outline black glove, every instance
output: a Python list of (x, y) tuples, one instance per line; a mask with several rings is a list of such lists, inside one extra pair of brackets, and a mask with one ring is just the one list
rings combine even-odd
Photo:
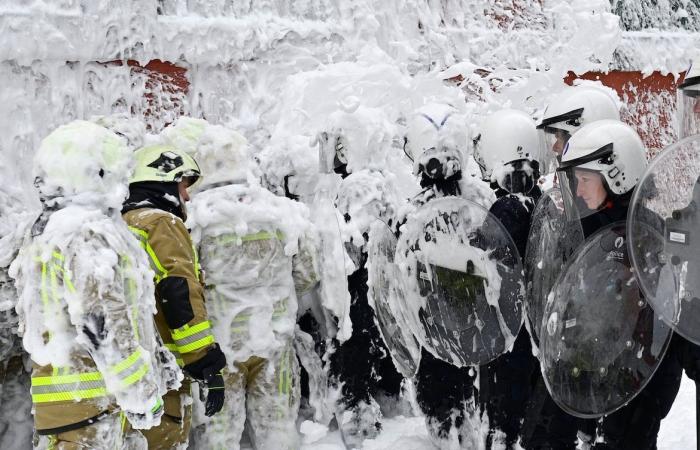
[(200, 382), (200, 393), (202, 387), (207, 388), (207, 393), (205, 405), (205, 415), (210, 417), (217, 413), (223, 408), (225, 397), (225, 388), (222, 370), (226, 365), (226, 360), (225, 356), (216, 343), (215, 346), (209, 349), (206, 355), (198, 361), (189, 364), (184, 367), (184, 371)]
[(225, 399), (225, 387), (222, 372), (218, 372), (207, 376), (204, 382), (204, 385), (207, 389), (207, 393), (205, 405), (205, 415), (209, 418), (222, 410)]

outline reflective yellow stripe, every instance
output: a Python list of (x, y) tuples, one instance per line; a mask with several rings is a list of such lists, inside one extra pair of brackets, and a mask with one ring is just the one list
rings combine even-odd
[(233, 233), (222, 235), (216, 238), (216, 242), (220, 244), (228, 244), (234, 242), (249, 242), (254, 241), (275, 239), (282, 240), (284, 239), (284, 234), (279, 231), (272, 233), (266, 231), (263, 231), (241, 236)]
[(31, 383), (32, 399), (34, 403), (41, 403), (72, 400), (76, 400), (100, 397), (107, 395), (106, 389), (102, 375), (98, 372), (90, 372), (87, 373), (50, 376), (39, 376), (31, 378)]
[(61, 384), (75, 383), (80, 382), (99, 381), (104, 380), (100, 372), (89, 372), (85, 373), (51, 376), (39, 376), (30, 378), (32, 386), (43, 386)]
[(84, 399), (88, 399), (106, 396), (106, 388), (97, 388), (95, 389), (82, 390), (58, 393), (40, 394), (32, 394), (32, 399), (33, 403), (44, 403), (62, 401), (76, 401)]
[(142, 354), (140, 347), (133, 353), (128, 357), (123, 360), (119, 363), (111, 367), (110, 371), (115, 374), (119, 374), (133, 365), (138, 361), (139, 361)]
[(205, 321), (193, 326), (185, 325), (185, 326), (175, 330), (171, 330), (171, 334), (180, 353), (190, 353), (214, 343), (214, 338), (211, 333), (211, 325), (209, 321)]
[(180, 328), (171, 331), (172, 336), (175, 341), (182, 340), (197, 334), (212, 327), (209, 321), (205, 321), (192, 326), (186, 325)]
[(176, 344), (172, 343), (166, 343), (165, 345), (166, 347), (174, 356), (178, 365), (181, 367), (185, 366), (184, 365), (184, 361), (181, 354), (178, 349)]
[(141, 349), (138, 349), (128, 357), (116, 365), (115, 365), (110, 368), (110, 372), (117, 375), (121, 375), (121, 383), (124, 387), (129, 386), (140, 380), (149, 370), (148, 364), (141, 359), (142, 353)]
[(45, 310), (48, 308), (49, 304), (48, 295), (46, 289), (47, 268), (46, 263), (42, 263), (41, 272), (41, 297)]
[(119, 274), (124, 287), (125, 296), (131, 308), (131, 315), (130, 319), (134, 336), (136, 342), (140, 342), (139, 321), (139, 311), (136, 296), (137, 288), (135, 279), (129, 276), (133, 267), (130, 259), (128, 255), (120, 255), (119, 260)]
[(192, 244), (192, 248), (194, 260), (194, 265), (195, 275), (197, 279), (200, 279), (200, 267), (199, 262), (198, 253), (194, 245), (195, 244)]
[(149, 237), (148, 233), (143, 230), (130, 226), (129, 229), (138, 238), (142, 246), (146, 251), (149, 256), (151, 266), (155, 273), (155, 279), (156, 283), (168, 276), (168, 272), (162, 265), (148, 241)]
[(182, 346), (178, 346), (181, 353), (190, 353), (213, 344), (215, 342), (214, 338), (210, 333), (210, 335), (189, 344)]
[(124, 387), (132, 385), (142, 379), (145, 374), (149, 372), (149, 366), (145, 363), (141, 365), (138, 371), (135, 372), (129, 376), (121, 380), (121, 383)]

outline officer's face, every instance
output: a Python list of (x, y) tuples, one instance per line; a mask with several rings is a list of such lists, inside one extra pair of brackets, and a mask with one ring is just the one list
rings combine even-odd
[(593, 172), (582, 170), (576, 170), (575, 174), (577, 181), (576, 196), (582, 199), (586, 205), (590, 210), (596, 210), (605, 202), (607, 195), (601, 175)]
[(554, 153), (560, 156), (562, 155), (564, 148), (570, 137), (569, 133), (563, 130), (558, 130), (554, 133), (554, 142), (551, 149)]
[(178, 182), (178, 189), (179, 195), (182, 201), (186, 202), (190, 201), (190, 197), (188, 192), (187, 190), (190, 185), (190, 183), (189, 179), (185, 178), (182, 179), (182, 180)]

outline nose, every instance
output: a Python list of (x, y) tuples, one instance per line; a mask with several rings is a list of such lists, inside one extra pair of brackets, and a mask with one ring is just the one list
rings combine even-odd
[(585, 189), (583, 188), (581, 183), (577, 182), (576, 191), (576, 196), (579, 197), (583, 197), (585, 193)]
[(564, 146), (563, 141), (562, 139), (557, 139), (553, 145), (552, 150), (552, 151), (558, 155), (561, 155), (563, 151)]

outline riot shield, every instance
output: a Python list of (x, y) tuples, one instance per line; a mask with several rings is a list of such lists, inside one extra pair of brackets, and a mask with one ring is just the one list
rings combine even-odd
[(602, 229), (586, 241), (557, 279), (544, 312), (545, 321), (540, 332), (540, 360), (542, 372), (548, 389), (556, 403), (570, 414), (585, 418), (600, 417), (613, 412), (632, 400), (645, 386), (659, 366), (672, 336), (671, 329), (662, 322), (644, 299), (629, 263), (624, 222), (618, 222)]
[(695, 136), (681, 141), (665, 150), (651, 162), (633, 195), (628, 217), (629, 244), (633, 266), (643, 292), (659, 316), (685, 338), (700, 345), (700, 136)]
[(404, 294), (394, 309), (409, 327), (421, 345), (437, 357), (457, 366), (478, 365), (486, 364), (511, 348), (522, 322), (524, 287), (521, 261), (516, 246), (499, 221), (484, 208), (474, 203), (455, 197), (447, 197), (430, 201), (411, 214), (401, 230), (402, 234), (397, 244), (395, 260), (398, 273), (404, 287)]
[(334, 337), (341, 343), (349, 339), (352, 333), (352, 326), (349, 314), (351, 300), (348, 288), (347, 276), (352, 272), (348, 269), (350, 262), (343, 241), (340, 225), (341, 218), (334, 205), (332, 193), (334, 180), (332, 176), (321, 176), (313, 202), (310, 206), (311, 218), (316, 227), (319, 237), (319, 270), (320, 274), (319, 293), (324, 313), (328, 316), (323, 319), (326, 324), (337, 324), (337, 329), (327, 329), (329, 336)]
[(539, 334), (547, 298), (552, 289), (557, 278), (571, 256), (585, 239), (579, 221), (568, 221), (563, 209), (563, 202), (560, 191), (556, 188), (548, 191), (541, 197), (533, 213), (531, 225), (524, 262), (526, 285), (526, 313), (534, 341), (539, 342)]
[(378, 220), (370, 228), (368, 249), (369, 295), (370, 303), (375, 312), (378, 328), (386, 345), (389, 350), (395, 366), (400, 373), (410, 379), (416, 374), (420, 361), (421, 347), (405, 322), (402, 321), (403, 315), (395, 312), (392, 308), (399, 304), (404, 295), (404, 290), (394, 261), (397, 239), (395, 235), (387, 225)]

